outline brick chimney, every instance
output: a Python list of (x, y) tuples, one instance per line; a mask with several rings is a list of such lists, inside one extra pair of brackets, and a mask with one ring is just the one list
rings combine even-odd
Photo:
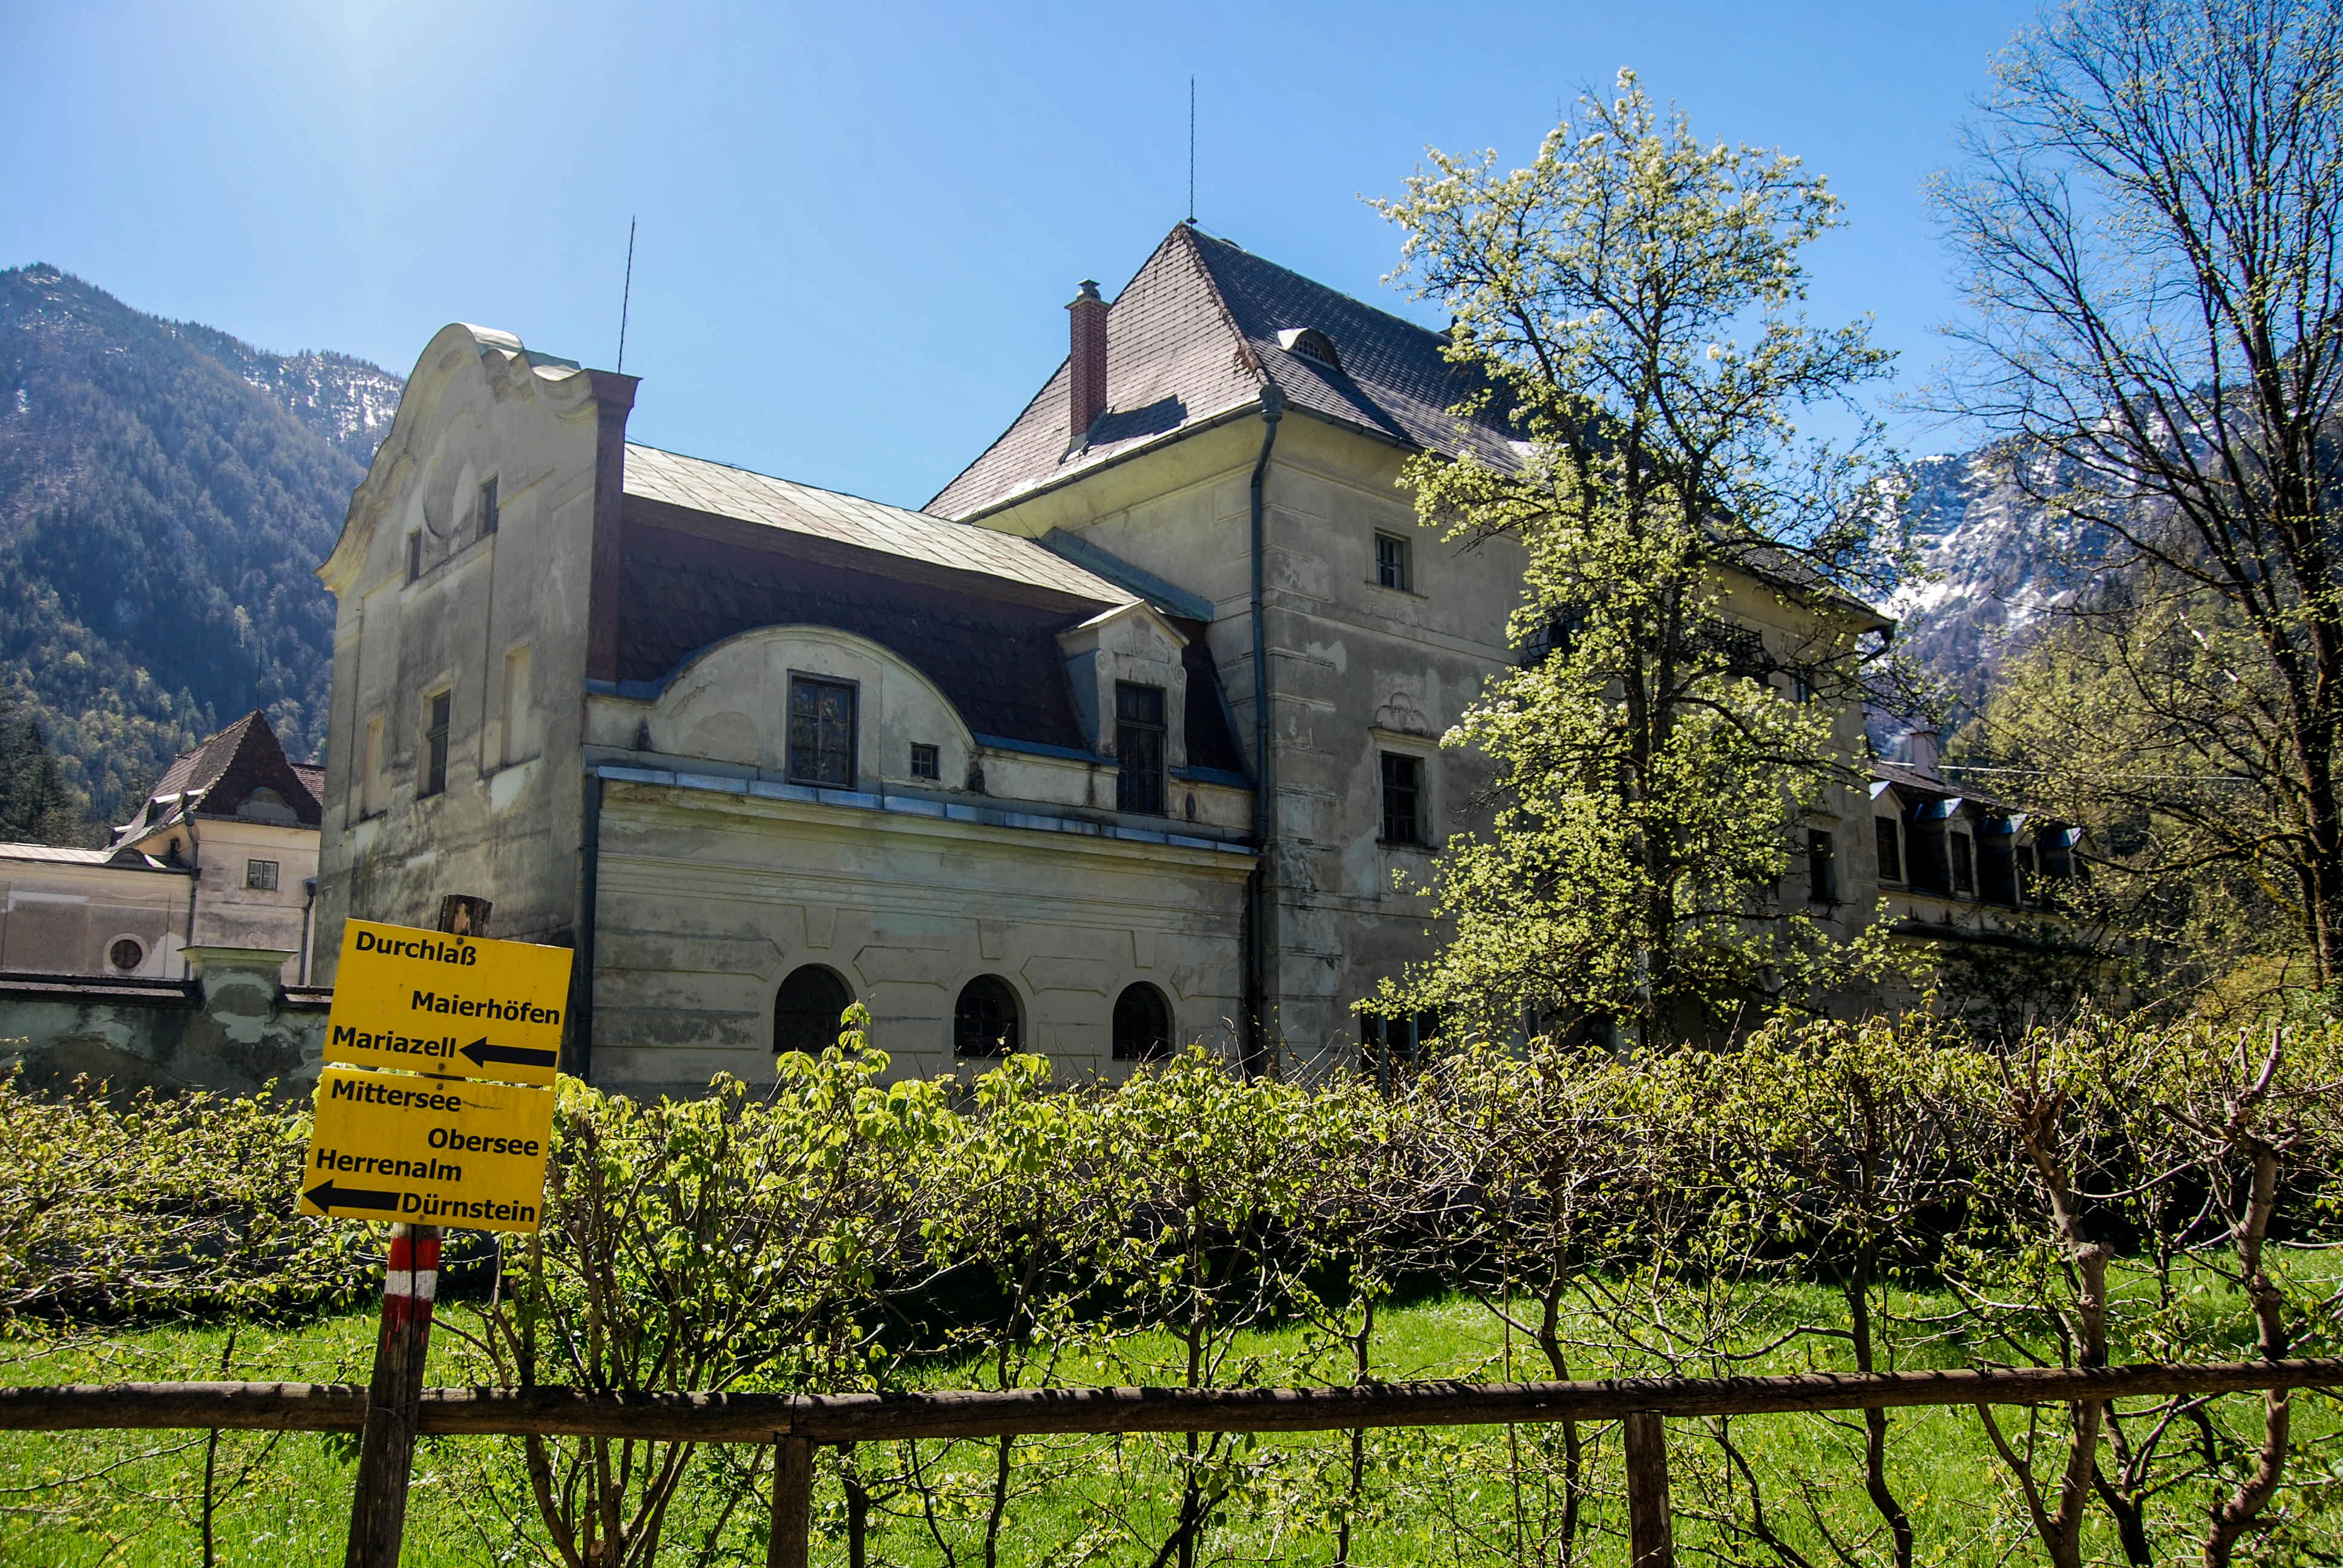
[(1087, 431), (1107, 405), (1108, 307), (1100, 294), (1095, 280), (1082, 280), (1077, 297), (1066, 307), (1070, 313), (1070, 448), (1086, 445)]

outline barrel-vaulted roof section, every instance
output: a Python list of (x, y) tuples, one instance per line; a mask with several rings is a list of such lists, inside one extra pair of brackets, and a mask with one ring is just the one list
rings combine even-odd
[[(1499, 413), (1462, 419), (1448, 411), (1486, 387), (1479, 373), (1445, 358), (1443, 336), (1345, 296), (1183, 223), (1174, 228), (1112, 303), (1108, 315), (1107, 407), (1087, 431), (1071, 431), (1068, 366), (1063, 362), (1004, 434), (926, 506), (926, 511), (946, 518), (970, 518), (1086, 469), (1258, 404), (1273, 384), (1289, 405), (1403, 446), (1475, 457), (1502, 467), (1517, 463), (1513, 431)], [(1324, 337), (1339, 365), (1305, 352), (1294, 335), (1308, 328)]]
[(828, 540), (832, 543), (956, 571), (983, 574), (1106, 604), (1130, 603), (1133, 595), (1030, 540), (728, 466), (630, 443), (626, 451), (626, 495)]

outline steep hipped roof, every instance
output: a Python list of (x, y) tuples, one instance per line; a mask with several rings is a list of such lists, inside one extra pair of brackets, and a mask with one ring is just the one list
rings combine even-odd
[(276, 789), (300, 827), (318, 828), (323, 819), (319, 795), (299, 768), (288, 761), (264, 712), (256, 709), (192, 749), (177, 756), (157, 781), (140, 814), (116, 830), (115, 848), (124, 847), (194, 815), (235, 816), (256, 789)]
[[(1289, 405), (1402, 445), (1455, 454), (1469, 450), (1495, 466), (1513, 465), (1513, 431), (1499, 417), (1483, 415), (1465, 423), (1446, 411), (1486, 387), (1477, 371), (1445, 359), (1443, 336), (1360, 302), (1183, 223), (1174, 228), (1112, 303), (1108, 315), (1107, 407), (1087, 432), (1070, 431), (1069, 366), (1064, 361), (1002, 436), (927, 505), (926, 511), (963, 519), (1099, 464), (1259, 403), (1272, 384)], [(1322, 334), (1340, 365), (1303, 353), (1296, 333)]]

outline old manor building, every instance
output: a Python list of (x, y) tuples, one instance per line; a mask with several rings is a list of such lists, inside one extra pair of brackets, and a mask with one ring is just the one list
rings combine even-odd
[[(765, 1078), (773, 1050), (822, 1040), (849, 1000), (864, 1001), (899, 1073), (928, 1073), (1012, 1046), (1103, 1073), (1185, 1040), (1310, 1060), (1358, 1043), (1357, 1000), (1431, 946), (1419, 901), (1398, 892), (1470, 813), (1479, 767), (1438, 741), (1510, 648), (1523, 560), (1509, 541), (1453, 549), (1417, 528), (1400, 466), (1418, 450), (1517, 460), (1503, 422), (1450, 414), (1476, 387), (1436, 335), (1182, 224), (1111, 304), (1087, 283), (1069, 308), (1070, 354), (1000, 437), (918, 513), (628, 442), (637, 381), (532, 351), (506, 333), (451, 325), (426, 347), (322, 577), (338, 600), (315, 960), (327, 980), (346, 917), (424, 922), (444, 891), (492, 897), (495, 934), (577, 949), (570, 1067), (614, 1087), (695, 1091), (717, 1070)], [(1978, 885), (1903, 844), (1969, 837), (1963, 802), (1922, 764), (1875, 792), (1842, 789), (1811, 823), (1798, 888), (1850, 935), (1890, 888), (1915, 929), (1991, 926)], [(1726, 608), (1753, 637), (1787, 651), (1836, 608), (1754, 581), (1730, 585)], [(1839, 716), (1849, 754), (1863, 752), (1862, 714)], [(1413, 1023), (1369, 1023), (1403, 1048)]]

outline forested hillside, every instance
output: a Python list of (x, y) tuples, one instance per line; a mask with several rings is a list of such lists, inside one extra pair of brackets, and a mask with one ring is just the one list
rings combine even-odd
[(38, 725), (91, 818), (113, 821), (126, 789), (138, 788), (173, 755), (254, 706), (266, 709), (289, 755), (310, 759), (321, 752), (330, 676), (332, 600), (311, 574), (335, 540), (350, 495), (394, 413), (401, 380), (371, 365), (330, 353), (267, 354), (209, 327), (160, 320), (49, 266), (0, 271), (0, 700)]

